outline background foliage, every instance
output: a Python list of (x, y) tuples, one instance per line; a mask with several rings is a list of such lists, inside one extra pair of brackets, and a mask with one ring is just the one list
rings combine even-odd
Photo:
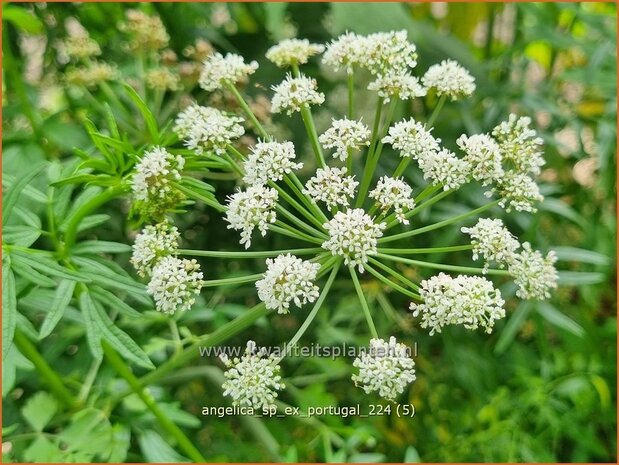
[[(124, 76), (134, 75), (136, 60), (123, 50), (117, 26), (129, 7), (161, 15), (177, 54), (201, 37), (220, 50), (237, 52), (261, 64), (248, 93), (268, 95), (268, 86), (281, 80), (281, 72), (263, 58), (267, 47), (292, 34), (322, 43), (347, 30), (362, 33), (405, 28), (419, 49), (421, 70), (446, 57), (457, 59), (475, 75), (479, 87), (471, 100), (446, 107), (435, 126), (441, 138), (452, 141), (463, 132), (487, 131), (511, 111), (532, 116), (547, 145), (542, 188), (547, 198), (537, 216), (515, 215), (508, 226), (522, 239), (559, 253), (564, 285), (548, 303), (508, 304), (508, 316), (490, 336), (453, 328), (431, 338), (406, 317), (407, 302), (386, 293), (382, 285), (367, 278), (363, 284), (376, 312), (384, 312), (383, 328), (398, 328), (409, 343), (418, 343), (418, 378), (409, 395), (418, 412), (412, 420), (388, 416), (368, 418), (322, 417), (318, 423), (295, 419), (213, 418), (200, 416), (202, 405), (225, 405), (214, 358), (194, 361), (168, 375), (148, 390), (165, 416), (179, 425), (209, 461), (616, 461), (616, 11), (613, 3), (422, 4), (286, 3), (256, 4), (84, 4), (3, 5), (3, 246), (12, 268), (3, 266), (3, 333), (17, 327), (15, 342), (3, 357), (3, 456), (9, 461), (181, 461), (177, 440), (160, 428), (144, 400), (134, 394), (119, 399), (126, 386), (109, 359), (93, 360), (87, 344), (82, 302), (73, 299), (59, 311), (56, 288), (75, 286), (72, 272), (57, 264), (51, 228), (66, 228), (79, 206), (101, 194), (99, 189), (78, 184), (50, 185), (73, 171), (81, 153), (97, 153), (103, 136), (115, 132), (111, 120), (97, 104), (109, 100), (109, 95), (76, 93), (64, 83), (55, 44), (66, 35), (65, 21), (75, 17), (103, 47), (103, 59), (117, 63)], [(159, 367), (175, 349), (169, 319), (150, 310), (128, 264), (128, 248), (85, 242), (95, 240), (131, 244), (131, 229), (123, 202), (105, 203), (82, 224), (80, 270), (98, 278), (104, 301), (119, 315), (112, 326), (135, 339), (138, 350), (116, 333), (105, 336), (134, 354), (134, 370), (138, 376), (149, 371), (143, 352)], [(365, 405), (378, 401), (351, 387), (346, 361), (309, 359), (288, 361), (291, 387), (282, 399), (292, 405)], [(192, 311), (176, 319), (183, 338), (210, 333), (255, 304), (255, 292), (248, 286), (207, 292)], [(366, 344), (355, 329), (362, 324), (353, 289), (341, 282), (305, 338), (324, 344)], [(237, 240), (209, 208), (198, 204), (177, 220), (192, 248), (238, 249)], [(292, 317), (264, 320), (229, 343), (243, 345), (249, 334), (263, 345), (277, 345), (299, 325)], [(127, 147), (141, 148), (150, 138), (123, 86), (113, 85), (114, 92), (134, 111), (136, 130), (128, 136)], [(427, 213), (439, 219), (474, 205), (479, 192), (471, 188), (455, 202)], [(221, 276), (238, 274), (238, 263), (210, 260), (206, 273)], [(457, 226), (426, 238), (423, 246), (442, 243), (459, 235)], [(336, 79), (320, 81), (332, 103), (345, 94)], [(293, 124), (281, 129), (298, 144), (304, 140), (302, 128)], [(234, 188), (233, 180), (217, 180), (217, 196), (221, 199)], [(326, 126), (337, 103), (319, 113), (319, 131)], [(50, 251), (48, 255), (19, 252), (19, 247)], [(110, 291), (122, 299), (132, 295), (127, 307), (109, 297)], [(45, 367), (58, 374), (62, 386), (55, 386)], [(319, 77), (323, 72), (316, 63), (308, 72)], [(393, 164), (394, 157), (385, 156), (383, 169)], [(125, 148), (104, 146), (104, 150), (119, 153)], [(261, 261), (246, 265), (259, 273)], [(423, 106), (404, 110), (424, 113)], [(53, 226), (50, 217), (65, 220)], [(501, 289), (509, 297), (515, 290)]]

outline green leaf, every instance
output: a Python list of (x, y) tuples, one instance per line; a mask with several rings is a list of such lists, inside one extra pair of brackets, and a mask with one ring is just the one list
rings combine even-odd
[(40, 273), (34, 269), (26, 263), (22, 261), (17, 257), (14, 256), (11, 265), (11, 267), (15, 273), (28, 281), (40, 286), (45, 287), (56, 287), (56, 281)]
[[(42, 192), (38, 189), (31, 185), (27, 185), (22, 192), (23, 195), (36, 202), (44, 204), (47, 202), (47, 196)], [(3, 173), (2, 178), (2, 184), (4, 189), (8, 191), (14, 184), (16, 181), (16, 176), (8, 174)]]
[(148, 430), (138, 436), (138, 442), (143, 455), (146, 462), (157, 463), (182, 463), (191, 462), (187, 458), (179, 454), (165, 442), (165, 441), (156, 431)]
[(125, 83), (124, 87), (129, 96), (134, 103), (141, 114), (145, 122), (151, 138), (151, 142), (155, 144), (159, 143), (159, 131), (157, 123), (155, 118), (153, 114), (145, 103), (134, 89), (129, 85)]
[(584, 328), (566, 315), (547, 302), (539, 302), (537, 305), (537, 311), (546, 321), (555, 326), (565, 330), (579, 337), (583, 337), (585, 333)]
[(100, 410), (91, 407), (87, 407), (72, 415), (71, 422), (58, 436), (59, 440), (65, 445), (66, 451), (72, 454), (78, 453), (85, 457), (89, 458), (88, 462), (98, 462), (98, 460), (93, 460), (95, 456), (102, 458), (106, 458), (109, 454), (113, 439), (113, 431), (107, 414)]
[(203, 191), (206, 193), (211, 193), (215, 192), (215, 188), (211, 185), (203, 181), (188, 176), (184, 176), (181, 181), (182, 184), (188, 187), (190, 187), (197, 191)]
[(35, 178), (46, 165), (46, 163), (42, 163), (33, 167), (28, 173), (28, 174), (21, 178), (8, 190), (7, 194), (3, 196), (2, 207), (3, 205), (2, 218), (3, 224), (5, 224), (10, 216), (11, 212), (24, 188)]
[(56, 290), (49, 310), (41, 327), (39, 334), (39, 340), (49, 336), (62, 317), (72, 298), (76, 284), (75, 281), (67, 280), (62, 280), (58, 285)]
[(563, 217), (579, 225), (584, 229), (587, 224), (586, 220), (577, 212), (564, 202), (558, 199), (549, 197), (544, 200), (539, 206), (539, 211), (545, 211), (550, 212)]
[(73, 175), (59, 180), (50, 184), (53, 186), (58, 187), (71, 184), (78, 184), (95, 183), (102, 176), (91, 174), (79, 174)]
[(104, 214), (96, 214), (90, 215), (85, 217), (81, 222), (78, 228), (78, 232), (93, 228), (100, 225), (105, 223), (111, 218), (110, 215)]
[(27, 10), (21, 7), (3, 5), (2, 16), (3, 20), (13, 23), (20, 30), (29, 34), (38, 34), (44, 31), (44, 25), (36, 16)]
[(143, 315), (110, 292), (97, 286), (93, 286), (91, 289), (92, 296), (102, 304), (113, 310), (115, 310), (129, 317), (139, 317)]
[(518, 332), (527, 318), (532, 308), (530, 302), (522, 301), (514, 311), (511, 317), (510, 317), (502, 331), (495, 347), (495, 353), (500, 354), (504, 352), (514, 340)]
[(593, 264), (594, 265), (607, 266), (611, 264), (611, 259), (604, 255), (594, 251), (573, 247), (555, 247), (553, 248), (559, 260)]
[(29, 253), (12, 249), (11, 254), (14, 260), (18, 260), (48, 276), (55, 276), (61, 278), (82, 282), (89, 282), (90, 279), (79, 274), (62, 266), (47, 256), (39, 253)]
[(29, 226), (15, 225), (3, 225), (2, 232), (2, 238), (4, 243), (25, 247), (31, 246), (41, 235), (41, 230), (33, 228)]
[(83, 291), (80, 295), (79, 299), (80, 307), (83, 315), (86, 328), (87, 343), (94, 358), (100, 360), (103, 356), (103, 351), (100, 343), (102, 335), (100, 329), (95, 321), (96, 310), (94, 304), (90, 295), (87, 291)]
[(558, 281), (559, 285), (563, 286), (574, 285), (586, 285), (597, 284), (605, 281), (605, 276), (603, 273), (595, 272), (586, 272), (564, 271), (558, 271)]
[(3, 263), (2, 284), (2, 358), (4, 360), (12, 344), (17, 322), (17, 305), (15, 283), (14, 275), (7, 260)]
[(58, 409), (58, 404), (53, 396), (46, 392), (38, 392), (28, 399), (21, 411), (22, 415), (34, 430), (41, 432), (45, 428), (56, 413)]
[(61, 463), (66, 461), (65, 457), (59, 447), (45, 436), (37, 435), (36, 437), (24, 452), (24, 461), (31, 463)]
[(123, 243), (107, 241), (100, 241), (94, 240), (92, 241), (84, 241), (75, 246), (72, 253), (79, 255), (84, 255), (106, 253), (112, 254), (117, 253), (127, 253), (132, 251), (132, 246)]

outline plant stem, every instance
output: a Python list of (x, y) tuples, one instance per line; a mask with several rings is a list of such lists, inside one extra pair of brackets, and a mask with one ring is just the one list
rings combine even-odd
[(218, 211), (219, 212), (224, 212), (227, 210), (226, 207), (220, 204), (215, 200), (204, 196), (190, 189), (188, 189), (179, 182), (172, 182), (170, 184), (187, 196), (192, 199), (200, 201)]
[(418, 285), (411, 281), (395, 270), (388, 266), (373, 258), (374, 257), (369, 257), (370, 262), (383, 270), (392, 276), (398, 279), (405, 284), (409, 286), (418, 291), (420, 289)]
[(224, 154), (224, 158), (230, 165), (233, 171), (241, 177), (245, 176), (244, 175), (244, 171), (243, 170), (229, 154), (229, 153), (225, 152)]
[(279, 194), (284, 199), (301, 214), (315, 225), (321, 229), (323, 229), (321, 222), (315, 218), (314, 214), (306, 209), (295, 200), (282, 188), (273, 182), (269, 182), (270, 186), (276, 189)]
[(354, 118), (354, 72), (349, 72), (347, 76), (348, 94), (348, 119), (353, 120)]
[(310, 108), (306, 103), (301, 108), (301, 115), (309, 138), (315, 155), (319, 166), (323, 168), (327, 165), (326, 164), (319, 141), (317, 133), (312, 115)]
[(290, 237), (316, 244), (321, 244), (324, 242), (322, 240), (309, 236), (296, 230), (290, 226), (277, 220), (276, 224), (269, 225), (269, 229), (277, 233)]
[(142, 401), (153, 414), (164, 430), (177, 441), (179, 448), (193, 461), (197, 463), (205, 463), (206, 460), (199, 451), (176, 424), (161, 410), (151, 395), (145, 392), (140, 382), (126, 365), (119, 355), (113, 350), (105, 340), (102, 340), (102, 346), (107, 360), (114, 369), (130, 386), (135, 393), (139, 396)]
[(460, 221), (476, 215), (497, 205), (500, 200), (495, 200), (495, 201), (468, 212), (431, 225), (394, 235), (382, 238), (378, 240), (378, 243), (392, 242), (393, 241), (413, 236), (437, 229)]
[(349, 265), (349, 269), (354, 285), (362, 307), (369, 328), (373, 338), (378, 339), (378, 334), (372, 318), (371, 313), (364, 295), (356, 272), (353, 265)]
[[(341, 263), (341, 259), (339, 259), (334, 266), (328, 279), (319, 297), (311, 311), (301, 326), (286, 346), (285, 346), (283, 358), (290, 352), (290, 348), (294, 347), (306, 331), (314, 319), (322, 305), (333, 283), (339, 269)], [(327, 270), (327, 266), (322, 269)]]
[(444, 247), (424, 248), (383, 248), (379, 247), (378, 250), (379, 252), (389, 254), (432, 254), (439, 253), (454, 252), (468, 250), (472, 250), (473, 246), (470, 244), (465, 245), (451, 246)]
[(268, 251), (247, 252), (240, 251), (211, 251), (201, 250), (179, 249), (178, 252), (180, 255), (210, 257), (213, 258), (237, 258), (241, 259), (262, 258), (267, 258), (289, 253), (295, 255), (308, 255), (323, 252), (322, 248), (317, 247), (315, 248), (303, 248)]
[(413, 159), (409, 156), (405, 156), (407, 157), (402, 157), (402, 158), (395, 171), (394, 170), (393, 178), (397, 178), (402, 175), (412, 160)]
[(259, 274), (248, 275), (240, 277), (224, 278), (223, 279), (209, 280), (203, 282), (203, 287), (215, 287), (234, 284), (241, 284), (249, 282), (253, 282), (263, 277), (263, 273), (257, 273)]
[(443, 94), (439, 99), (431, 115), (426, 124), (426, 128), (429, 130), (432, 126), (436, 120), (438, 116), (444, 105), (447, 98), (447, 95)]
[[(409, 219), (421, 212), (423, 210), (429, 207), (440, 200), (451, 194), (455, 190), (450, 190), (448, 191), (444, 191), (428, 200), (422, 203), (406, 213), (405, 218)], [(386, 230), (390, 229), (397, 225), (401, 223), (396, 219), (390, 220), (391, 217), (387, 219), (388, 223)]]
[(65, 386), (65, 384), (54, 370), (50, 366), (34, 345), (30, 341), (21, 331), (16, 330), (14, 336), (14, 342), (16, 346), (23, 355), (32, 362), (40, 376), (47, 384), (53, 394), (64, 404), (70, 408), (75, 407), (77, 403), (73, 396)]
[(285, 208), (278, 204), (276, 209), (290, 221), (300, 228), (305, 230), (308, 234), (317, 236), (318, 237), (322, 237), (326, 239), (328, 237), (322, 232), (317, 230), (311, 226), (301, 220), (287, 210)]
[(388, 286), (405, 295), (409, 297), (413, 298), (417, 300), (421, 300), (420, 296), (404, 288), (398, 284), (390, 280), (382, 275), (367, 264), (365, 264), (365, 268), (373, 275)]
[(304, 186), (298, 178), (295, 173), (291, 173), (283, 178), (288, 185), (303, 202), (307, 207), (309, 209), (315, 213), (319, 217), (316, 221), (328, 222), (328, 219), (316, 202), (311, 198), (303, 194)]
[(266, 139), (268, 138), (268, 134), (264, 128), (258, 120), (235, 86), (235, 85), (231, 83), (227, 83), (226, 88), (232, 92), (236, 99), (239, 104), (246, 115), (251, 121), (254, 127), (258, 132), (262, 138)]
[(481, 268), (458, 266), (436, 263), (414, 260), (401, 257), (393, 256), (381, 253), (378, 253), (377, 257), (393, 261), (405, 263), (427, 268), (458, 272), (467, 273), (484, 274), (503, 276), (509, 276), (509, 272), (506, 270), (489, 269), (484, 273), (484, 270)]

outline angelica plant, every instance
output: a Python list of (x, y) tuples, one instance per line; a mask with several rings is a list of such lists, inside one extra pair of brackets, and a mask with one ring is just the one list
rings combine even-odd
[[(177, 187), (183, 166), (182, 155), (162, 155), (161, 148), (145, 150), (131, 179), (135, 208), (143, 217), (162, 222), (146, 226), (135, 242), (133, 262), (140, 274), (151, 275), (148, 290), (160, 311), (172, 313), (188, 309), (196, 293), (215, 286), (254, 284), (261, 303), (247, 314), (258, 317), (273, 310), (286, 315), (307, 304), (313, 308), (290, 341), (283, 341), (285, 350), (295, 345), (312, 323), (337, 277), (351, 280), (368, 326), (369, 351), (354, 360), (353, 383), (393, 402), (416, 378), (411, 352), (391, 334), (380, 335), (360, 281), (367, 274), (409, 299), (412, 314), (431, 335), (452, 324), (491, 333), (496, 322), (505, 316), (504, 300), (495, 282), (511, 278), (518, 285), (517, 297), (543, 299), (558, 285), (553, 251), (545, 255), (517, 239), (495, 215), (513, 210), (533, 213), (542, 197), (534, 179), (543, 164), (541, 141), (527, 118), (514, 115), (487, 133), (461, 135), (451, 146), (457, 146), (457, 153), (447, 149), (432, 127), (446, 103), (468, 98), (476, 90), (473, 76), (453, 59), (434, 65), (423, 74), (417, 72), (417, 51), (403, 30), (363, 36), (348, 32), (325, 45), (289, 39), (271, 48), (265, 57), (286, 72), (281, 83), (272, 87), (272, 112), (303, 121), (315, 163), (301, 158), (293, 142), (275, 138), (264, 128), (239, 89), (257, 69), (257, 62), (246, 63), (240, 55), (214, 53), (205, 60), (199, 83), (206, 93), (224, 93), (233, 97), (243, 114), (192, 104), (177, 115), (174, 131), (187, 149), (183, 156), (203, 162), (219, 162), (238, 177), (239, 187), (221, 206), (210, 204), (220, 211), (246, 251), (178, 249), (178, 231), (168, 223), (177, 197), (189, 192)], [(280, 357), (260, 355), (251, 340), (243, 358), (228, 360), (224, 392), (237, 404), (258, 407), (272, 404), (283, 387), (281, 366), (288, 350)], [(319, 135), (311, 112), (327, 99), (316, 79), (302, 73), (300, 67), (324, 52), (323, 65), (345, 72), (348, 89), (348, 106), (326, 131)], [(485, 188), (487, 200), (479, 208), (430, 224), (422, 224), (419, 214), (474, 181)], [(264, 273), (223, 279), (211, 279), (207, 263), (204, 269), (184, 257), (266, 258)], [(367, 88), (376, 94), (375, 114), (371, 129), (355, 114), (355, 77), (362, 72), (373, 76)], [(459, 242), (430, 248), (415, 247), (414, 237), (463, 223)], [(395, 120), (401, 101), (434, 96), (434, 108), (428, 119)], [(253, 242), (268, 234), (282, 235), (307, 245), (296, 249), (252, 251)], [(466, 252), (482, 267), (452, 265), (448, 257), (440, 262), (421, 257)], [(400, 160), (391, 174), (379, 176), (377, 168), (389, 145)], [(417, 282), (406, 277), (395, 267), (399, 263), (439, 273)], [(405, 175), (418, 169), (426, 183), (412, 186)], [(248, 130), (259, 138), (247, 149), (238, 140)], [(312, 169), (308, 177), (300, 173), (303, 167)]]

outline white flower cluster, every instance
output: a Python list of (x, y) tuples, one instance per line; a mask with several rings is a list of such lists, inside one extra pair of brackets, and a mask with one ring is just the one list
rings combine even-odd
[(465, 154), (464, 160), (470, 164), (471, 168), (471, 175), (475, 180), (479, 181), (485, 186), (500, 180), (504, 174), (502, 166), (502, 159), (499, 147), (492, 137), (486, 134), (477, 134), (472, 136), (462, 135), (457, 139), (456, 143)]
[(550, 297), (550, 290), (557, 288), (558, 275), (554, 266), (557, 259), (555, 252), (551, 251), (544, 257), (539, 251), (533, 250), (528, 242), (522, 244), (523, 250), (514, 256), (509, 266), (509, 271), (519, 288), (516, 292), (517, 296), (523, 299), (544, 299)]
[(200, 87), (207, 91), (213, 91), (221, 88), (229, 84), (233, 85), (246, 80), (248, 76), (254, 73), (258, 67), (258, 63), (255, 60), (246, 65), (242, 56), (230, 53), (225, 56), (219, 53), (212, 53), (205, 61), (199, 80)]
[(333, 119), (330, 128), (319, 136), (319, 141), (326, 149), (335, 149), (333, 157), (342, 161), (346, 160), (349, 154), (359, 150), (364, 146), (369, 146), (370, 142), (370, 130), (366, 125), (359, 121), (351, 120), (344, 118), (339, 120)]
[(346, 68), (347, 73), (351, 74), (355, 66), (360, 66), (364, 59), (364, 47), (361, 46), (365, 37), (349, 32), (344, 33), (327, 45), (326, 50), (323, 56), (323, 64), (331, 67), (334, 71), (338, 71), (342, 68)]
[(287, 254), (266, 260), (267, 268), (263, 278), (256, 282), (258, 296), (265, 304), (267, 309), (276, 309), (280, 314), (289, 313), (291, 301), (298, 307), (315, 301), (319, 295), (319, 288), (314, 283), (320, 268), (319, 264), (303, 260), (291, 254)]
[(139, 275), (143, 277), (151, 273), (152, 269), (160, 258), (170, 255), (175, 255), (179, 244), (180, 234), (177, 228), (166, 221), (153, 225), (147, 225), (136, 237), (133, 246), (133, 252), (130, 260), (131, 264), (135, 267)]
[(409, 68), (414, 68), (417, 64), (417, 57), (416, 46), (408, 41), (407, 33), (404, 29), (400, 31), (395, 31), (374, 33), (360, 39), (359, 45), (362, 55), (362, 60), (360, 65), (376, 75), (382, 75), (392, 71), (405, 71)]
[(481, 257), (485, 260), (484, 272), (488, 270), (489, 262), (495, 262), (501, 269), (511, 263), (517, 250), (520, 246), (519, 242), (504, 225), (501, 219), (480, 218), (474, 227), (462, 227), (461, 232), (471, 235), (471, 243), (473, 246), (473, 261)]
[(359, 183), (354, 180), (354, 176), (347, 176), (345, 168), (329, 167), (317, 169), (316, 174), (308, 180), (303, 190), (304, 194), (309, 196), (315, 201), (323, 201), (330, 210), (339, 205), (346, 206), (349, 204), (349, 200), (355, 195), (355, 189)]
[(250, 186), (244, 191), (239, 191), (228, 197), (226, 216), (226, 220), (229, 224), (228, 229), (240, 230), (240, 244), (248, 248), (251, 244), (251, 234), (256, 227), (264, 237), (267, 232), (269, 223), (273, 223), (277, 220), (275, 210), (278, 198), (277, 190), (257, 185), (255, 186)]
[(244, 163), (244, 168), (245, 174), (243, 178), (244, 182), (250, 185), (264, 185), (271, 181), (278, 181), (283, 179), (284, 175), (302, 167), (303, 163), (296, 163), (293, 161), (296, 157), (294, 146), (292, 142), (259, 141), (251, 150), (251, 152)]
[(387, 400), (394, 401), (398, 395), (402, 394), (405, 388), (416, 379), (414, 368), (415, 364), (410, 355), (411, 350), (406, 345), (396, 342), (396, 338), (392, 337), (387, 342), (382, 339), (371, 339), (369, 349), (354, 360), (353, 366), (359, 369), (358, 374), (353, 374), (352, 379), (356, 386), (360, 386), (368, 394), (374, 392)]
[(445, 60), (438, 64), (432, 65), (427, 71), (422, 78), (423, 85), (429, 88), (434, 88), (439, 96), (445, 95), (449, 97), (453, 100), (471, 95), (475, 89), (474, 79), (466, 69), (453, 60)]
[(422, 123), (418, 122), (412, 118), (398, 122), (389, 128), (388, 133), (381, 141), (385, 144), (391, 144), (395, 150), (399, 151), (401, 157), (411, 157), (418, 162), (433, 157), (440, 149), (440, 144), (441, 140), (433, 137), (430, 131)]
[(420, 293), (423, 303), (419, 304), (411, 303), (410, 307), (414, 317), (421, 316), (421, 327), (430, 329), (430, 335), (441, 331), (444, 326), (451, 325), (462, 325), (468, 329), (476, 329), (481, 326), (487, 333), (491, 333), (495, 322), (505, 316), (504, 303), (499, 290), (495, 289), (492, 282), (482, 277), (460, 275), (455, 278), (441, 273), (426, 280), (422, 280)]
[(370, 197), (376, 200), (380, 208), (384, 211), (394, 208), (396, 219), (403, 224), (409, 224), (408, 220), (405, 216), (405, 210), (410, 210), (414, 208), (415, 202), (412, 196), (412, 188), (401, 178), (398, 179), (386, 176), (382, 176), (378, 182), (376, 188), (369, 193)]
[(384, 98), (385, 102), (389, 102), (392, 97), (402, 100), (406, 100), (418, 97), (422, 97), (426, 95), (427, 91), (420, 83), (418, 78), (407, 72), (395, 71), (390, 71), (380, 75), (368, 85), (368, 90), (375, 91), (379, 96)]
[(280, 42), (276, 45), (270, 48), (266, 53), (266, 58), (279, 67), (283, 68), (294, 65), (298, 65), (307, 63), (310, 57), (322, 53), (325, 49), (324, 45), (311, 43), (306, 39), (288, 39)]
[(269, 408), (273, 406), (279, 391), (286, 386), (281, 382), (280, 367), (274, 354), (267, 355), (264, 350), (258, 350), (254, 341), (249, 340), (243, 357), (231, 359), (224, 355), (220, 357), (228, 369), (224, 374), (226, 380), (222, 386), (224, 396), (231, 396), (234, 405), (252, 407), (256, 409)]
[(131, 183), (134, 199), (139, 202), (149, 203), (164, 210), (168, 207), (174, 205), (178, 200), (178, 194), (169, 183), (181, 180), (181, 174), (186, 160), (182, 156), (171, 154), (162, 147), (155, 147), (150, 150), (145, 152), (140, 160), (135, 167), (135, 172), (131, 179)]
[(485, 195), (489, 196), (496, 191), (500, 197), (499, 205), (509, 212), (513, 209), (517, 211), (536, 212), (535, 204), (542, 201), (544, 198), (540, 192), (539, 187), (533, 179), (526, 174), (520, 173), (513, 171), (506, 171), (501, 179), (497, 181), (496, 186)]
[(492, 130), (492, 134), (498, 143), (503, 159), (512, 163), (517, 171), (521, 173), (531, 173), (535, 175), (540, 174), (541, 168), (545, 163), (542, 149), (543, 139), (537, 136), (536, 131), (530, 128), (531, 118), (527, 117), (518, 117), (512, 113), (509, 116), (507, 121), (502, 122)]
[(194, 260), (183, 259), (170, 255), (160, 259), (152, 269), (152, 275), (147, 287), (147, 292), (153, 296), (157, 310), (167, 314), (173, 314), (177, 311), (187, 311), (195, 302), (195, 295), (199, 294), (204, 282), (202, 273), (199, 264)]
[(62, 43), (62, 49), (70, 58), (79, 60), (101, 55), (101, 48), (97, 42), (86, 34), (68, 36)]
[(277, 85), (272, 87), (274, 94), (271, 104), (273, 113), (279, 113), (284, 111), (289, 115), (295, 112), (300, 112), (303, 106), (320, 105), (324, 102), (325, 98), (324, 94), (317, 91), (317, 83), (315, 79), (302, 75), (297, 78), (293, 78), (289, 73), (283, 81)]
[(377, 254), (377, 242), (386, 226), (385, 222), (376, 224), (370, 216), (362, 209), (350, 209), (344, 212), (337, 212), (331, 220), (323, 225), (329, 235), (329, 239), (322, 243), (322, 247), (333, 255), (343, 257), (346, 265), (356, 266), (360, 272), (364, 272), (364, 265), (368, 262), (368, 257)]
[(469, 162), (463, 159), (458, 158), (454, 153), (446, 149), (442, 149), (437, 152), (418, 160), (419, 166), (423, 173), (425, 179), (430, 181), (434, 185), (442, 185), (444, 190), (457, 189), (469, 181), (471, 166)]
[(244, 121), (240, 117), (228, 115), (214, 108), (201, 106), (196, 104), (192, 104), (178, 115), (175, 121), (174, 130), (180, 138), (184, 139), (184, 144), (190, 149), (194, 150), (198, 153), (202, 153), (212, 151), (219, 155), (224, 154), (228, 145), (234, 140), (240, 137), (244, 134), (244, 128), (239, 124)]

